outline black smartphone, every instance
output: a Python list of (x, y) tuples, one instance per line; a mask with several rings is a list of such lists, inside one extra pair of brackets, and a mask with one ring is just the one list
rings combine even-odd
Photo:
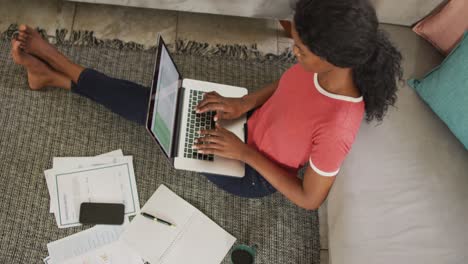
[(108, 203), (81, 203), (80, 209), (79, 222), (83, 224), (98, 224), (119, 225), (123, 224), (124, 220), (125, 208), (124, 204)]

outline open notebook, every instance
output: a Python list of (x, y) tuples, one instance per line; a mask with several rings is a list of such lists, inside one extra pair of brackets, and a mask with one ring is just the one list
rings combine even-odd
[(219, 264), (228, 252), (236, 240), (235, 238), (220, 227), (197, 209), (174, 193), (165, 186), (161, 185), (143, 207), (141, 211), (151, 214), (175, 224), (175, 228), (163, 224), (152, 221), (140, 215), (137, 215), (121, 236), (121, 240), (140, 254), (141, 257), (152, 264), (178, 264), (182, 263), (201, 264)]

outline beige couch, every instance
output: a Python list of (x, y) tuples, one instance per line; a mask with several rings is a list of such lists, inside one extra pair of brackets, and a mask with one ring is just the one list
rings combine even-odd
[[(249, 17), (270, 18), (283, 19), (291, 17), (296, 0), (182, 0), (178, 1), (156, 0), (68, 0), (70, 1), (96, 3), (119, 5), (162, 9), (192, 12), (208, 13)], [(426, 14), (444, 0), (370, 0), (375, 4), (378, 15), (382, 23), (386, 23), (402, 25), (410, 25)]]
[[(363, 123), (355, 143), (341, 170), (329, 195), (327, 208), (324, 208), (328, 214), (328, 240), (330, 264), (360, 264), (364, 263), (381, 264), (407, 263), (414, 264), (468, 264), (468, 152), (444, 124), (419, 97), (411, 88), (404, 84), (399, 89), (397, 106), (391, 109), (385, 121), (380, 125)], [(405, 77), (422, 76), (443, 59), (432, 47), (406, 27), (382, 25), (390, 34), (393, 41), (403, 53)]]
[[(468, 152), (444, 124), (419, 97), (410, 87), (403, 83), (398, 94), (399, 99), (395, 108), (390, 109), (388, 117), (381, 125), (363, 124), (352, 150), (344, 164), (329, 195), (326, 210), (328, 217), (328, 242), (330, 263), (337, 264), (387, 263), (436, 264), (442, 263), (461, 264), (468, 264)], [(444, 59), (433, 47), (413, 33), (409, 27), (382, 25), (383, 29), (388, 31), (393, 42), (402, 51), (405, 78), (421, 77)], [(412, 25), (443, 1), (416, 0), (412, 1), (376, 1), (377, 9), (381, 21), (397, 24)]]

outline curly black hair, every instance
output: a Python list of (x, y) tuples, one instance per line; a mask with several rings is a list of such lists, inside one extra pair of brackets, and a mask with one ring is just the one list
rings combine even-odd
[(402, 81), (401, 54), (389, 40), (386, 34), (380, 29), (375, 10), (368, 0), (299, 0), (296, 5), (296, 10), (294, 18), (295, 27), (301, 40), (313, 53), (338, 67), (349, 68), (353, 69), (353, 79), (355, 84), (361, 92), (365, 103), (366, 117), (367, 123), (375, 119), (381, 122), (389, 106), (395, 105), (398, 81)]

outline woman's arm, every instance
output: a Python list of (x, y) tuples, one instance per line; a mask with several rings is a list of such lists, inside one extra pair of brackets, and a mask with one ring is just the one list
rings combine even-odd
[(274, 187), (291, 201), (301, 207), (310, 210), (317, 209), (325, 199), (336, 177), (327, 177), (319, 175), (308, 166), (302, 181), (294, 175), (291, 174), (264, 156), (255, 149), (241, 141), (236, 135), (217, 124), (216, 129), (201, 131), (202, 137), (197, 140), (195, 147), (202, 154), (212, 154), (223, 157), (242, 161), (248, 164), (257, 171)]
[(216, 121), (223, 119), (236, 119), (251, 110), (260, 106), (266, 102), (276, 90), (278, 86), (279, 80), (255, 92), (246, 95), (241, 98), (230, 98), (224, 97), (215, 92), (210, 92), (205, 94), (204, 99), (198, 104), (196, 109), (198, 113), (202, 113), (210, 111), (216, 111), (215, 120)]
[(331, 177), (322, 176), (317, 173), (308, 165), (302, 181), (295, 175), (292, 175), (251, 147), (247, 146), (248, 147), (243, 157), (242, 161), (248, 164), (257, 171), (274, 187), (292, 202), (305, 209), (312, 210), (318, 209), (326, 198), (331, 187), (335, 179), (335, 176)]

